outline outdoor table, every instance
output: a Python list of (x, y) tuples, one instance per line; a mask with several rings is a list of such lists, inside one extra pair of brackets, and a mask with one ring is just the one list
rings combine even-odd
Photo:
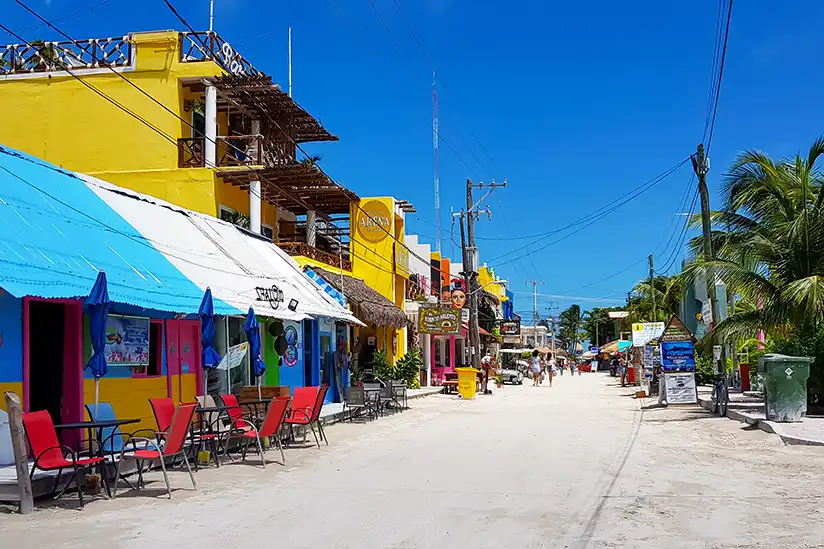
[[(89, 435), (89, 441), (95, 440), (98, 444), (98, 449), (97, 453), (102, 456), (102, 431), (106, 428), (113, 428), (131, 424), (138, 423), (142, 420), (135, 418), (129, 418), (125, 419), (118, 419), (82, 421), (78, 422), (59, 424), (54, 426), (56, 430), (87, 430)], [(75, 437), (79, 447), (80, 440), (75, 432)], [(95, 438), (93, 435), (95, 428), (97, 431), (97, 435)]]
[[(271, 398), (264, 397), (260, 399), (246, 399), (238, 402), (239, 407), (243, 407), (252, 408), (253, 412), (252, 411), (253, 415), (256, 419), (265, 416), (266, 409), (273, 399)], [(262, 415), (259, 406), (262, 406), (264, 412)]]
[[(220, 427), (215, 428), (216, 424), (221, 421), (221, 416), (225, 413), (227, 421), (231, 419), (227, 411), (235, 407), (232, 406), (213, 406), (207, 407), (199, 406), (195, 410), (199, 417), (198, 423), (200, 427), (200, 431), (196, 434), (193, 429), (190, 433), (192, 447), (195, 451), (193, 456), (196, 472), (199, 467), (198, 452), (202, 446), (204, 441), (204, 436), (213, 435), (214, 441), (212, 448), (214, 454), (215, 464), (219, 467), (218, 454), (220, 443), (220, 437), (222, 433)], [(232, 428), (227, 425), (227, 432)]]
[[(80, 442), (75, 430), (87, 430), (89, 435), (89, 442), (90, 444), (89, 453), (94, 456), (105, 458), (103, 444), (103, 429), (119, 427), (125, 425), (138, 423), (142, 420), (135, 418), (127, 418), (123, 419), (95, 420), (60, 424), (54, 426), (56, 430), (72, 430), (76, 439), (78, 452), (80, 448)], [(106, 462), (105, 460), (98, 465), (101, 475), (105, 475), (105, 468)], [(108, 481), (105, 484), (107, 495), (111, 499), (111, 490)], [(91, 449), (91, 443), (93, 440), (97, 442), (97, 450)], [(95, 429), (98, 436), (94, 437)]]

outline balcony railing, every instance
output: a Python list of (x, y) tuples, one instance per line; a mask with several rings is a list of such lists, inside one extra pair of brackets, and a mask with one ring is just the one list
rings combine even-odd
[[(264, 138), (260, 135), (240, 135), (240, 136), (216, 137), (216, 167), (221, 168), (243, 166), (259, 166), (264, 164)], [(205, 167), (205, 137), (178, 138), (179, 160), (179, 168), (190, 168)]]
[(132, 59), (132, 46), (128, 37), (93, 39), (81, 41), (47, 42), (37, 41), (27, 44), (14, 44), (0, 47), (0, 75), (43, 73), (67, 69), (72, 70), (93, 69), (101, 67), (121, 67), (130, 66)]
[(214, 32), (182, 32), (181, 37), (181, 63), (192, 62), (213, 61), (220, 66), (225, 68), (230, 73), (238, 76), (243, 75), (260, 76), (264, 74), (254, 68), (250, 63), (236, 52), (231, 45)]
[(326, 264), (336, 269), (342, 268), (351, 272), (352, 268), (352, 264), (350, 260), (346, 258), (342, 258), (336, 254), (324, 251), (303, 242), (278, 242), (277, 246), (287, 253), (292, 256), (303, 256)]

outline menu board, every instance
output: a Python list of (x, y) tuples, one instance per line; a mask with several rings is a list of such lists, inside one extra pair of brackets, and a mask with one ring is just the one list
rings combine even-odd
[(666, 394), (666, 400), (668, 405), (677, 404), (693, 404), (697, 402), (697, 396), (695, 382), (695, 378), (693, 373), (675, 373), (675, 374), (665, 374)]
[(664, 371), (669, 372), (681, 371), (686, 372), (694, 372), (695, 368), (694, 345), (692, 341), (669, 341), (661, 343), (661, 360)]
[(108, 315), (106, 333), (104, 353), (108, 364), (113, 365), (140, 366), (149, 366), (149, 344), (150, 318), (113, 315)]
[(460, 334), (462, 309), (427, 307), (421, 307), (419, 310), (419, 333), (440, 334)]

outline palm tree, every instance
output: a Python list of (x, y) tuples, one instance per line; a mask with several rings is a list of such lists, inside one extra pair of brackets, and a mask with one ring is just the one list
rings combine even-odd
[(566, 348), (573, 354), (576, 350), (578, 342), (581, 341), (584, 321), (585, 317), (579, 305), (573, 304), (559, 315), (560, 336)]
[[(679, 274), (672, 276), (660, 276), (654, 277), (652, 283), (649, 279), (638, 282), (633, 289), (633, 295), (628, 306), (630, 323), (644, 322), (667, 321), (673, 314), (678, 314), (682, 298), (684, 294), (684, 277)], [(653, 294), (655, 302), (655, 314), (653, 314)]]
[(824, 177), (816, 164), (824, 149), (824, 136), (813, 143), (807, 155), (776, 161), (760, 151), (749, 150), (740, 154), (726, 175), (723, 184), (726, 206), (723, 210), (712, 213), (714, 258), (708, 260), (699, 253), (700, 244), (696, 239), (690, 244), (698, 259), (684, 271), (687, 279), (693, 282), (698, 276), (707, 280), (713, 272), (751, 306), (736, 307), (736, 311), (707, 334), (708, 342), (719, 336), (725, 339), (744, 339), (754, 337), (761, 328), (772, 335), (797, 334), (818, 325), (824, 318)]

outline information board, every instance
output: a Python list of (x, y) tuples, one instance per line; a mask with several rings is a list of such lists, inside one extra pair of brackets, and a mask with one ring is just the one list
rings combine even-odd
[(695, 368), (694, 345), (692, 341), (669, 341), (661, 343), (661, 360), (663, 368), (665, 372), (694, 372)]
[(632, 326), (632, 343), (634, 347), (643, 347), (652, 340), (659, 338), (664, 331), (666, 325), (662, 322), (647, 322), (645, 323), (634, 323)]
[(150, 318), (113, 315), (108, 315), (106, 333), (104, 354), (109, 365), (133, 366), (149, 366), (149, 344)]
[(419, 333), (427, 334), (460, 334), (462, 310), (450, 308), (422, 307), (419, 310)]
[(695, 377), (693, 373), (676, 373), (672, 374), (665, 374), (666, 394), (666, 400), (668, 405), (677, 404), (693, 404), (697, 402), (697, 397), (695, 381)]

